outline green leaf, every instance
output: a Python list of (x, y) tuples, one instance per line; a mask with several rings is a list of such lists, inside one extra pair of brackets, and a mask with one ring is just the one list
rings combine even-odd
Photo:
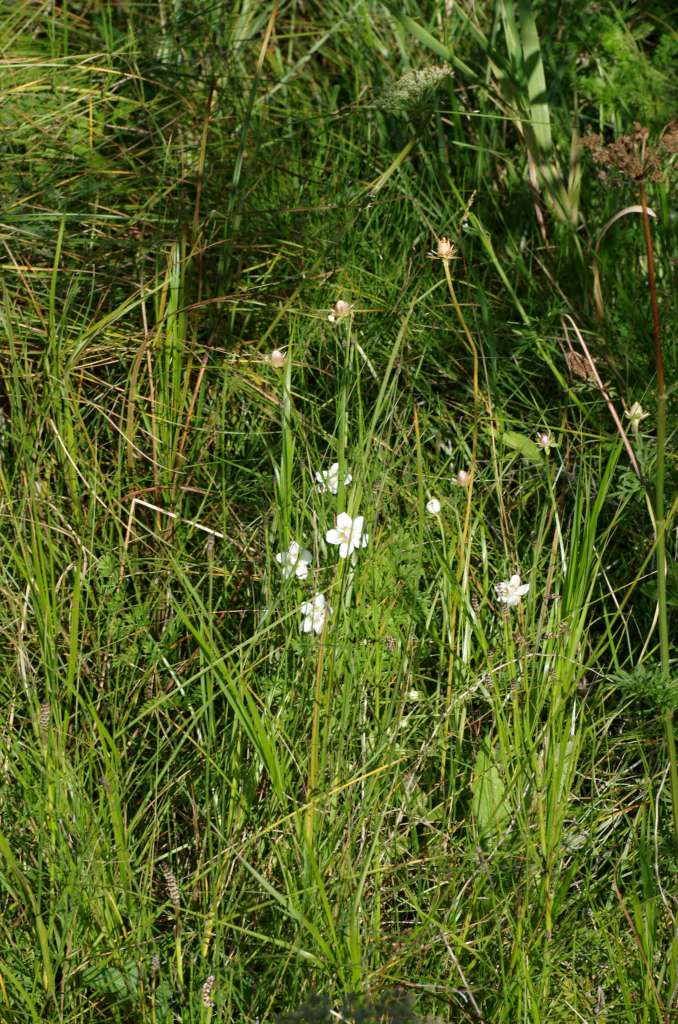
[(542, 451), (537, 444), (525, 435), (511, 431), (507, 431), (502, 434), (502, 441), (507, 447), (517, 451), (525, 458), (530, 461), (540, 463), (543, 458)]
[(139, 986), (139, 969), (137, 964), (130, 961), (124, 965), (123, 970), (113, 966), (105, 967), (93, 966), (83, 971), (83, 981), (100, 994), (109, 996), (119, 1002), (129, 1000), (137, 994)]
[(478, 751), (471, 781), (473, 813), (481, 840), (485, 843), (492, 845), (510, 816), (510, 810), (506, 797), (506, 789), (489, 744), (484, 743)]

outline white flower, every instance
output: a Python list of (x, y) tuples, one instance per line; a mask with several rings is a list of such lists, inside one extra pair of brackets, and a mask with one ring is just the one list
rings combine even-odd
[(461, 468), (456, 475), (455, 481), (459, 486), (466, 487), (470, 482), (471, 477), (469, 472)]
[(405, 111), (416, 107), (428, 99), (441, 82), (453, 74), (452, 67), (448, 66), (430, 66), (409, 71), (389, 87), (379, 99), (379, 104), (382, 108), (395, 112)]
[(440, 502), (437, 498), (433, 497), (427, 502), (426, 506), (426, 510), (432, 515), (438, 515), (441, 510), (441, 506)]
[(286, 357), (284, 353), (280, 350), (276, 349), (270, 353), (269, 360), (270, 364), (275, 368), (278, 369), (282, 368), (285, 364)]
[(494, 587), (499, 601), (505, 604), (509, 607), (517, 606), (520, 602), (522, 597), (529, 591), (529, 584), (521, 584), (521, 580), (520, 575), (515, 574), (507, 581), (502, 581)]
[(326, 542), (333, 545), (339, 545), (339, 557), (344, 559), (351, 555), (356, 548), (368, 546), (368, 534), (363, 534), (362, 530), (364, 521), (364, 516), (358, 516), (353, 519), (347, 513), (343, 512), (337, 516), (336, 528), (329, 530), (326, 534)]
[[(318, 486), (318, 488), (321, 493), (328, 490), (335, 495), (338, 493), (339, 481), (339, 463), (333, 463), (329, 470), (323, 470), (316, 472), (315, 476)], [(352, 482), (352, 476), (347, 474), (344, 481), (346, 487)]]
[(312, 601), (302, 603), (300, 611), (304, 617), (300, 627), (302, 632), (309, 633), (312, 631), (319, 635), (322, 631), (325, 624), (326, 620), (332, 609), (326, 602), (323, 594), (319, 593), (314, 596)]
[(640, 403), (635, 401), (630, 408), (625, 410), (625, 415), (629, 418), (631, 428), (636, 436), (638, 433), (640, 424), (643, 419), (649, 416), (649, 413), (644, 411)]
[(276, 555), (276, 560), (282, 567), (283, 576), (288, 579), (293, 573), (298, 578), (304, 580), (308, 574), (308, 567), (313, 559), (310, 551), (306, 549), (302, 549), (300, 544), (293, 540), (290, 544), (286, 552), (281, 552)]
[(551, 434), (547, 431), (541, 431), (536, 434), (536, 442), (544, 451), (548, 453), (550, 449), (556, 447), (556, 446)]
[(347, 316), (352, 310), (352, 306), (346, 301), (342, 299), (338, 299), (328, 317), (329, 322), (336, 322), (337, 320)]

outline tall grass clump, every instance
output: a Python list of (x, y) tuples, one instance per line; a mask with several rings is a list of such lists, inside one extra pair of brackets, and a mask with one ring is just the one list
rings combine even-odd
[(669, 196), (675, 160), (674, 36), (659, 5), (574, 3), (566, 32), (548, 5), (521, 0), (473, 4), (379, 3), (27, 3), (7, 4), (2, 23), (2, 359), (0, 363), (0, 659), (0, 1021), (15, 1024), (315, 1021), (669, 1024), (678, 1014), (676, 682), (671, 639), (675, 616), (675, 305), (671, 283), (677, 243)]

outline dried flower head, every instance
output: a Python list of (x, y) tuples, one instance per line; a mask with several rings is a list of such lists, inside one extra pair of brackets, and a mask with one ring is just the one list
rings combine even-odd
[(328, 317), (329, 322), (334, 322), (347, 316), (352, 312), (352, 305), (345, 300), (339, 299), (334, 305), (334, 306)]
[(666, 152), (669, 156), (678, 152), (678, 119), (668, 124), (662, 134), (660, 141), (660, 145)]
[(637, 182), (663, 180), (662, 167), (668, 156), (675, 151), (675, 146), (678, 139), (678, 129), (674, 123), (668, 126), (657, 146), (648, 146), (649, 130), (636, 122), (633, 131), (621, 136), (612, 142), (605, 145), (600, 135), (591, 133), (582, 139), (582, 145), (591, 152), (592, 158), (598, 169), (598, 177), (602, 180), (609, 180), (614, 184), (620, 184), (623, 177)]
[(589, 362), (584, 355), (571, 349), (565, 352), (565, 358), (570, 372), (575, 376), (583, 380), (591, 382), (595, 382), (596, 378), (595, 374)]
[(459, 486), (466, 487), (469, 485), (471, 478), (471, 473), (464, 469), (460, 469), (457, 473), (455, 477), (455, 481)]
[(436, 259), (440, 259), (446, 262), (456, 259), (457, 253), (456, 246), (446, 237), (444, 236), (437, 240), (436, 249), (430, 251), (428, 255), (432, 258)]
[(270, 353), (269, 359), (270, 365), (277, 369), (284, 367), (286, 359), (284, 352), (277, 349)]

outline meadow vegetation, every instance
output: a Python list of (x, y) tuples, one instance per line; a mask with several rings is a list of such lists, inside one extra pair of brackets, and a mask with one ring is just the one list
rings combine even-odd
[(4, 1024), (146, 1024), (293, 1021), (663, 1024), (678, 1020), (678, 780), (673, 726), (678, 690), (670, 640), (677, 605), (675, 420), (670, 401), (676, 370), (676, 215), (669, 202), (678, 140), (677, 24), (660, 0), (385, 0), (6, 0), (0, 6), (2, 317), (0, 373), (0, 1021)]

